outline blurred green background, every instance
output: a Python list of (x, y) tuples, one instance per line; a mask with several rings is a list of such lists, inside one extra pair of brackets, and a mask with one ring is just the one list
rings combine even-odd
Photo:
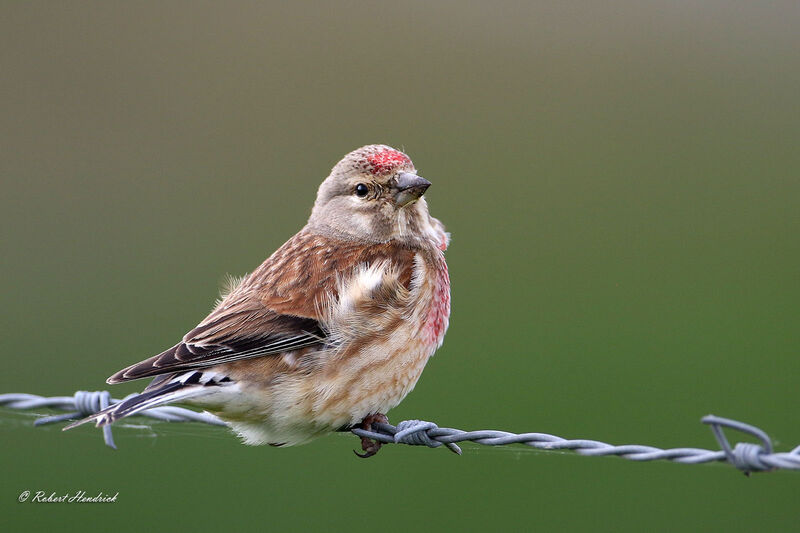
[[(800, 9), (796, 2), (692, 2), (434, 3), (72, 2), (3, 2), (0, 8), (0, 129), (2, 317), (0, 390), (55, 395), (103, 388), (110, 373), (170, 346), (208, 313), (224, 274), (250, 271), (305, 223), (319, 182), (344, 153), (367, 143), (386, 143), (406, 150), (433, 185), (428, 194), (431, 209), (454, 235), (448, 255), (454, 296), (450, 331), (413, 393), (389, 416), (432, 420), (444, 426), (546, 432), (618, 443), (716, 447), (700, 417), (711, 412), (755, 423), (769, 432), (784, 451), (800, 443), (797, 409), (800, 300)], [(99, 431), (87, 426), (69, 433), (31, 426), (34, 416), (2, 411), (0, 512), (5, 532), (47, 527), (80, 532), (98, 525), (117, 532), (158, 526), (197, 530), (455, 530), (518, 529), (785, 531), (800, 528), (797, 472), (746, 477), (724, 465), (688, 466), (466, 445), (461, 458), (440, 450), (392, 446), (367, 462), (352, 456), (358, 439), (339, 434), (294, 449), (247, 448), (221, 428), (159, 424), (115, 429), (119, 451), (104, 448)], [(17, 504), (22, 490), (120, 492), (114, 505)], [(144, 382), (113, 387), (117, 398), (142, 387)]]

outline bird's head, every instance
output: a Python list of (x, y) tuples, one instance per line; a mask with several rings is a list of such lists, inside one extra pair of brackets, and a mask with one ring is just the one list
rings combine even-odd
[(421, 239), (432, 238), (432, 233), (443, 233), (443, 227), (439, 221), (430, 217), (423, 195), (431, 183), (418, 175), (410, 158), (404, 153), (385, 145), (368, 145), (349, 153), (335, 166), (319, 188), (316, 201), (309, 222), (309, 227), (313, 230), (351, 239), (372, 242), (386, 242), (393, 239), (410, 242)]

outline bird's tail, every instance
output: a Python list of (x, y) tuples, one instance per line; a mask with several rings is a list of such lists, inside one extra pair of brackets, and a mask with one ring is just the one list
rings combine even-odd
[(64, 431), (92, 421), (99, 427), (111, 424), (120, 419), (130, 416), (147, 409), (208, 393), (209, 383), (200, 383), (201, 373), (197, 372), (189, 372), (169, 380), (165, 380), (158, 387), (145, 389), (142, 393), (110, 406), (81, 420), (75, 422), (63, 428)]

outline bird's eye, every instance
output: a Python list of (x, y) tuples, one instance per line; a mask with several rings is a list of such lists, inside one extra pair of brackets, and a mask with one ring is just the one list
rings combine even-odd
[(360, 183), (356, 185), (355, 190), (355, 194), (360, 197), (364, 197), (368, 194), (369, 190), (369, 189), (366, 184)]

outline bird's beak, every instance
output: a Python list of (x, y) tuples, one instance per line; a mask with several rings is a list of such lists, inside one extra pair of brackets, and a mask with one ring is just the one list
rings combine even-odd
[(431, 184), (428, 180), (414, 174), (405, 172), (400, 172), (395, 179), (395, 192), (394, 196), (397, 206), (402, 207), (419, 199), (425, 192)]

